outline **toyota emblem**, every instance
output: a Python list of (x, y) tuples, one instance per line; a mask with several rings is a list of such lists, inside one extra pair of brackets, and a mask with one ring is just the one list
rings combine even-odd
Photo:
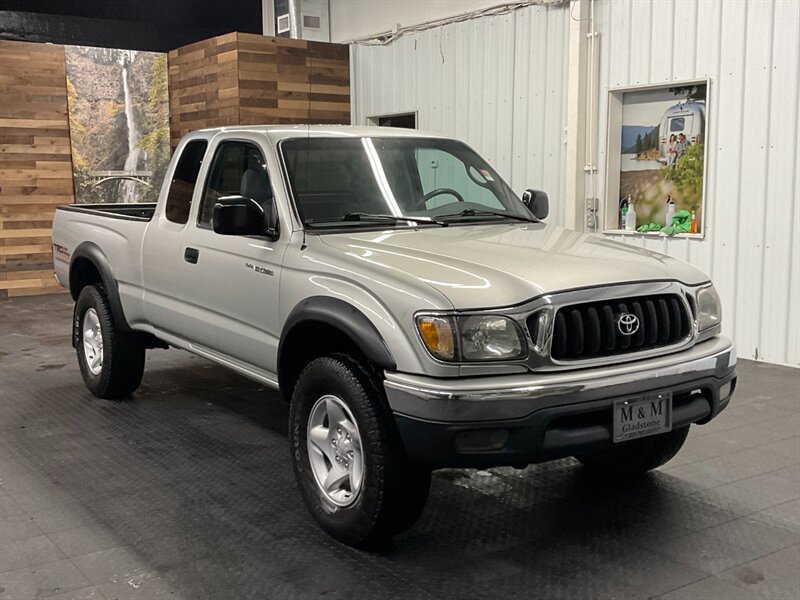
[(620, 333), (626, 336), (630, 336), (637, 332), (640, 326), (639, 318), (633, 314), (629, 313), (621, 313), (617, 319), (617, 326)]

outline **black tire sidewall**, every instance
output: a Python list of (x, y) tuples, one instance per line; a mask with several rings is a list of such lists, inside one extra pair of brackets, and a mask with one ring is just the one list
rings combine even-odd
[[(380, 433), (383, 415), (379, 415), (370, 401), (370, 384), (353, 364), (341, 357), (324, 357), (311, 362), (300, 375), (293, 395), (290, 414), (290, 443), (294, 471), (304, 500), (309, 510), (323, 529), (335, 538), (352, 545), (359, 545), (368, 541), (374, 531), (384, 501), (386, 456), (382, 455), (387, 449)], [(356, 421), (361, 439), (364, 470), (362, 485), (357, 498), (353, 503), (345, 507), (334, 505), (320, 490), (310, 466), (307, 443), (307, 425), (311, 409), (316, 401), (324, 395), (333, 395), (344, 401)]]
[[(76, 323), (77, 327), (76, 346), (79, 367), (86, 387), (95, 395), (102, 396), (110, 383), (110, 370), (107, 366), (109, 355), (112, 350), (107, 341), (112, 339), (113, 323), (108, 305), (104, 295), (100, 289), (95, 286), (86, 286), (81, 292), (77, 301), (76, 310)], [(94, 309), (97, 313), (104, 342), (103, 354), (104, 361), (99, 374), (95, 375), (90, 369), (86, 359), (83, 338), (84, 323), (88, 309)]]
[[(77, 330), (75, 338), (78, 362), (84, 383), (92, 394), (102, 399), (117, 399), (127, 397), (138, 388), (143, 376), (145, 357), (145, 347), (135, 333), (122, 331), (116, 326), (107, 296), (101, 286), (94, 285), (83, 288), (76, 303), (75, 317)], [(87, 365), (83, 343), (83, 325), (87, 312), (92, 307), (97, 313), (103, 339), (103, 363), (100, 373), (95, 375)]]

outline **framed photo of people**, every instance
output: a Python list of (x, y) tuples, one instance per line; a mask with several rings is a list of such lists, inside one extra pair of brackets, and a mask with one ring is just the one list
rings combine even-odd
[(604, 228), (605, 232), (669, 236), (702, 237), (705, 227), (705, 195), (709, 80), (693, 80), (610, 90), (609, 97), (605, 217)]

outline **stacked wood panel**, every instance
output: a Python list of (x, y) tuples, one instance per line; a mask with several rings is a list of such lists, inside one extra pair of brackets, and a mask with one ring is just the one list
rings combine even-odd
[(56, 205), (74, 202), (70, 146), (64, 47), (60, 46), (0, 40), (0, 297), (38, 294), (58, 291), (53, 275), (51, 248), (52, 220)]
[(233, 33), (186, 46), (173, 51), (169, 54), (171, 134), (173, 148), (184, 134), (197, 129), (236, 124), (312, 123), (349, 124), (350, 113), (349, 47), (342, 45), (238, 33)]
[(184, 46), (169, 53), (169, 87), (171, 144), (173, 149), (186, 133), (202, 128), (239, 124), (237, 59), (238, 33), (232, 33)]
[(309, 123), (350, 124), (349, 46), (343, 45), (239, 33), (239, 82), (240, 124)]

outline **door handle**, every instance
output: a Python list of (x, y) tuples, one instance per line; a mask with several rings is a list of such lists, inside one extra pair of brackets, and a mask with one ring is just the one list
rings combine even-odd
[(184, 260), (191, 264), (197, 264), (199, 256), (199, 250), (191, 247), (186, 247), (184, 254)]

